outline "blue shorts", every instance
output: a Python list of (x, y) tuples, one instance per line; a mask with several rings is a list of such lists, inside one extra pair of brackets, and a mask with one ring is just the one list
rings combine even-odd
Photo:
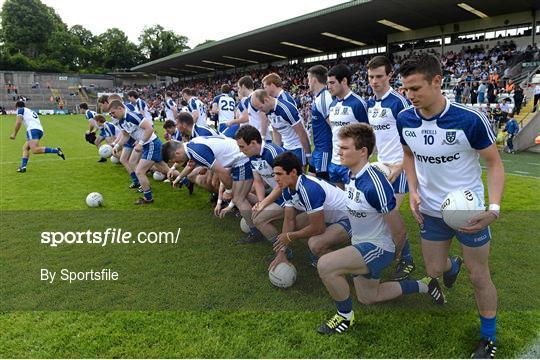
[(392, 184), (394, 191), (395, 194), (404, 194), (409, 192), (406, 174), (404, 170), (401, 173)]
[(394, 258), (395, 253), (393, 252), (386, 251), (379, 247), (369, 242), (362, 242), (353, 245), (361, 254), (370, 272), (367, 274), (361, 275), (368, 279), (380, 279), (382, 273), (392, 262)]
[(295, 154), (299, 160), (301, 160), (303, 166), (307, 165), (306, 164), (306, 159), (305, 154), (303, 148), (297, 148), (295, 149), (286, 149), (284, 150), (289, 151)]
[(331, 150), (329, 151), (323, 151), (315, 149), (312, 154), (311, 161), (311, 166), (315, 168), (317, 173), (326, 172), (328, 172), (329, 162), (331, 158)]
[(352, 231), (349, 219), (350, 218), (346, 217), (344, 218), (343, 218), (334, 223), (326, 223), (326, 226), (329, 227), (330, 225), (337, 224), (342, 226), (349, 236), (350, 238), (352, 235)]
[(455, 236), (462, 245), (469, 247), (479, 247), (489, 242), (491, 238), (490, 229), (488, 227), (474, 234), (466, 234), (453, 229), (446, 224), (442, 218), (433, 217), (422, 213), (425, 222), (420, 227), (420, 234), (422, 239), (430, 241), (447, 241)]
[(328, 167), (329, 178), (330, 182), (335, 183), (333, 184), (340, 183), (347, 184), (349, 181), (349, 171), (350, 171), (347, 167), (340, 165), (335, 164), (331, 162)]
[(161, 148), (162, 144), (160, 140), (156, 137), (154, 140), (144, 145), (143, 146), (142, 154), (141, 156), (141, 160), (149, 160), (151, 161), (158, 162), (162, 161)]
[(26, 137), (27, 141), (34, 140), (40, 140), (43, 136), (43, 131), (38, 129), (32, 129), (26, 131)]
[(221, 128), (221, 124), (220, 127), (220, 134), (222, 134), (227, 137), (234, 139), (237, 132), (240, 126), (237, 124), (236, 124), (231, 127), (226, 127), (225, 125), (225, 128), (222, 132)]
[(124, 145), (125, 148), (128, 148), (133, 149), (135, 145), (135, 141), (134, 139), (130, 137), (126, 143)]
[(253, 179), (253, 175), (250, 161), (247, 161), (247, 162), (241, 165), (233, 167), (231, 171), (231, 174), (233, 181), (242, 181), (249, 180)]

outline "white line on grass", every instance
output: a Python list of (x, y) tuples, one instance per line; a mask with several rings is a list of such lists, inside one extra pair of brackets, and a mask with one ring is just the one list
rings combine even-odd
[(540, 358), (540, 336), (533, 341), (531, 346), (523, 353), (517, 358), (533, 359), (537, 359)]
[(516, 170), (513, 171), (516, 173), (528, 175), (531, 174), (529, 172), (525, 172)]
[(528, 163), (526, 164), (538, 166), (540, 165), (540, 163)]

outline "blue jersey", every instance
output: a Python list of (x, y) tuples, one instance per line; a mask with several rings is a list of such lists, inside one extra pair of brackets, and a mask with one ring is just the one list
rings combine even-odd
[(384, 218), (384, 214), (391, 212), (395, 208), (396, 203), (392, 186), (383, 174), (368, 163), (356, 174), (350, 174), (350, 178), (349, 183), (344, 187), (347, 194), (347, 207), (348, 215), (352, 230), (352, 237), (351, 241), (353, 245), (363, 242), (369, 242), (381, 248), (386, 251), (395, 252), (395, 245), (393, 241), (391, 232)]
[(443, 112), (429, 119), (425, 119), (414, 107), (407, 108), (398, 114), (397, 125), (401, 143), (409, 147), (413, 154), (418, 182), (418, 192), (421, 201), (420, 210), (425, 214), (441, 218), (440, 208), (443, 201), (449, 192), (461, 189), (468, 189), (476, 193), (479, 199), (484, 199), (484, 189), (481, 177), (482, 171), (479, 161), (478, 151), (487, 148), (495, 142), (495, 135), (489, 122), (485, 115), (466, 106), (446, 100), (446, 105)]
[(332, 131), (330, 126), (327, 121), (329, 114), (329, 107), (332, 102), (332, 98), (328, 90), (325, 88), (319, 92), (313, 102), (311, 111), (312, 117), (311, 126), (312, 124), (313, 140), (315, 150), (328, 152), (332, 151)]
[(177, 106), (177, 105), (172, 98), (166, 98), (164, 102), (164, 106), (166, 117), (166, 119), (175, 121), (176, 123), (176, 119), (174, 119), (174, 115), (173, 108), (174, 110)]
[(277, 99), (279, 99), (282, 101), (286, 101), (290, 103), (294, 106), (296, 107), (296, 102), (290, 93), (284, 90), (281, 90), (277, 97)]
[(261, 154), (251, 157), (250, 158), (251, 166), (254, 172), (258, 173), (266, 184), (267, 184), (273, 189), (277, 188), (278, 186), (274, 176), (273, 168), (274, 160), (277, 156), (285, 151), (283, 148), (275, 144), (263, 142), (261, 146)]
[(248, 110), (248, 123), (258, 129), (262, 136), (263, 140), (271, 141), (272, 140), (269, 129), (270, 124), (266, 130), (266, 134), (262, 134), (262, 130), (261, 121), (258, 111), (251, 105), (251, 95), (241, 100), (238, 104), (238, 111), (241, 113)]
[(206, 108), (202, 101), (201, 101), (196, 97), (191, 97), (191, 98), (188, 102), (188, 107), (189, 111), (193, 114), (193, 112), (197, 111), (199, 115), (196, 124), (200, 126), (207, 126), (206, 119), (207, 117), (206, 112)]
[(95, 112), (90, 110), (86, 110), (85, 112), (85, 116), (88, 121), (91, 122), (95, 123), (95, 119), (93, 118), (98, 114)]
[[(144, 134), (145, 130), (141, 126), (142, 122), (145, 121), (142, 114), (130, 111), (126, 111), (123, 119), (120, 119), (118, 124), (121, 129), (125, 131), (136, 141), (144, 141)], [(145, 145), (151, 142), (158, 136), (153, 132), (149, 139), (144, 142)]]
[(344, 126), (353, 123), (369, 123), (368, 118), (366, 104), (364, 100), (358, 95), (351, 91), (342, 99), (335, 98), (330, 105), (329, 114), (329, 118), (333, 136), (332, 140), (333, 146), (332, 163), (339, 165), (341, 165), (340, 159), (338, 153), (339, 140), (338, 135), (340, 129)]
[(208, 127), (204, 126), (200, 126), (196, 124), (194, 124), (192, 130), (191, 138), (189, 139), (192, 139), (199, 136), (220, 136), (216, 131)]
[(325, 223), (335, 223), (344, 218), (347, 218), (346, 207), (346, 196), (344, 191), (333, 185), (323, 180), (307, 175), (302, 174), (298, 179), (294, 190), (286, 188), (282, 191), (283, 199), (285, 202), (285, 207), (293, 207), (300, 211), (304, 211), (310, 214), (320, 211), (324, 211), (324, 217)]
[(275, 108), (267, 114), (270, 123), (273, 129), (281, 135), (283, 146), (286, 150), (291, 150), (303, 147), (302, 146), (300, 139), (293, 126), (301, 122), (298, 111), (296, 107), (287, 101), (283, 101), (278, 98), (276, 100)]
[(191, 160), (193, 160), (198, 164), (205, 167), (212, 168), (217, 160), (224, 167), (228, 168), (242, 165), (247, 163), (249, 160), (240, 150), (236, 141), (230, 138), (219, 136), (200, 136), (184, 144), (187, 157)]
[(403, 150), (399, 140), (399, 136), (396, 125), (397, 114), (410, 105), (406, 99), (400, 94), (390, 88), (379, 100), (371, 99), (368, 102), (368, 112), (369, 122), (375, 132), (378, 161), (393, 164), (398, 164), (402, 162), (403, 158)]
[(174, 134), (171, 135), (171, 140), (176, 140), (174, 141), (182, 142), (183, 140), (181, 132), (177, 129), (176, 129)]

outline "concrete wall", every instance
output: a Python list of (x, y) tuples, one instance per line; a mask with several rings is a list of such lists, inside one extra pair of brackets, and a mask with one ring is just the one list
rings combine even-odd
[(514, 145), (514, 149), (517, 151), (522, 151), (535, 146), (535, 139), (537, 135), (540, 131), (540, 112), (536, 112), (533, 118), (528, 123), (516, 136), (513, 141)]

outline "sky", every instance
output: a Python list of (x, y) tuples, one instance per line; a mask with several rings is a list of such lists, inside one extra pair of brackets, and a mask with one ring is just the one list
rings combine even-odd
[[(345, 0), (273, 0), (267, 4), (260, 1), (247, 0), (243, 1), (235, 0), (222, 1), (196, 0), (187, 1), (139, 0), (120, 1), (100, 0), (83, 1), (79, 0), (41, 0), (47, 5), (54, 8), (68, 26), (79, 24), (91, 31), (95, 35), (99, 35), (109, 28), (116, 27), (124, 31), (132, 42), (138, 44), (138, 37), (144, 27), (159, 24), (166, 29), (189, 38), (188, 44), (191, 48), (208, 39), (219, 40), (288, 19), (346, 2)], [(5, 1), (0, 0), (0, 6)]]

